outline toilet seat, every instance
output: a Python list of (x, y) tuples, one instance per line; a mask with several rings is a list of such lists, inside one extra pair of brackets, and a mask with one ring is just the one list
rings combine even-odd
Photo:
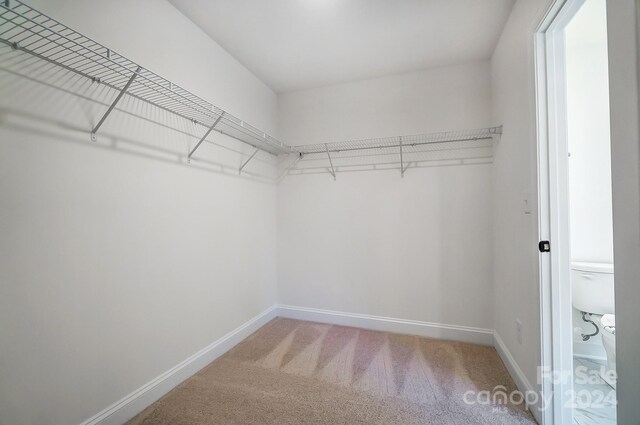
[(615, 335), (615, 314), (604, 314), (601, 319), (600, 321), (603, 330), (612, 334)]

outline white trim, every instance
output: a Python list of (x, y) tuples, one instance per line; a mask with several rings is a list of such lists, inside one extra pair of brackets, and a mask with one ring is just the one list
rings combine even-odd
[(276, 308), (272, 306), (234, 330), (225, 335), (141, 387), (82, 423), (81, 425), (119, 425), (130, 419), (167, 393), (179, 384), (219, 357), (272, 319), (276, 317)]
[(493, 330), (482, 328), (401, 319), (370, 315), (284, 305), (277, 305), (277, 315), (281, 317), (363, 328), (365, 329), (420, 336), (433, 338), (459, 341), (487, 345), (493, 345)]
[[(536, 117), (537, 131), (537, 148), (538, 194), (539, 199), (538, 206), (538, 224), (539, 240), (551, 240), (550, 235), (549, 183), (546, 105), (547, 100), (546, 81), (546, 40), (543, 32), (537, 32), (534, 39), (536, 82), (536, 95), (537, 113)], [(551, 319), (551, 273), (550, 256), (545, 254), (539, 254), (540, 331), (541, 360), (541, 367), (553, 367), (553, 339)], [(542, 416), (541, 425), (552, 425), (554, 421), (554, 406), (556, 401), (552, 399), (549, 406)], [(547, 394), (553, 394), (554, 389), (552, 379), (541, 379), (541, 389), (543, 397)], [(555, 16), (556, 11), (552, 10), (545, 16)], [(562, 2), (554, 2), (555, 5)]]
[[(494, 346), (518, 388), (521, 392), (535, 391), (515, 360), (498, 334), (491, 329), (402, 319), (285, 305), (278, 304), (271, 307), (188, 358), (128, 395), (82, 423), (81, 425), (119, 425), (130, 419), (170, 391), (182, 382), (219, 357), (275, 317), (279, 317), (356, 327), (373, 330)], [(536, 406), (529, 407), (537, 421), (541, 424), (540, 411)]]
[[(538, 28), (534, 38), (536, 98), (537, 159), (538, 219), (538, 240), (551, 240), (550, 235), (549, 183), (546, 105), (547, 100), (546, 79), (546, 39), (544, 35), (544, 29)], [(538, 258), (539, 274), (540, 318), (540, 342), (541, 366), (552, 367), (553, 363), (553, 341), (551, 318), (551, 274), (550, 255), (540, 253)], [(539, 423), (546, 425), (552, 425), (554, 421), (554, 406), (556, 401), (552, 398)], [(543, 397), (547, 394), (553, 394), (554, 389), (552, 380), (544, 378), (541, 382), (541, 392)], [(545, 16), (543, 23), (557, 13), (555, 6), (559, 7), (562, 1), (556, 1)]]
[[(569, 283), (570, 261), (568, 223), (568, 175), (566, 122), (564, 28), (583, 4), (585, 0), (554, 0), (541, 20), (534, 37), (537, 127), (539, 212), (538, 228), (540, 240), (550, 240), (552, 248), (550, 254), (543, 254), (539, 256), (540, 289), (541, 365), (544, 370), (563, 375), (573, 370), (573, 344), (567, 342), (573, 340), (572, 329), (566, 324), (571, 323), (571, 289)], [(541, 422), (546, 425), (572, 423), (573, 412), (570, 403), (572, 384), (563, 380), (552, 382), (549, 378), (552, 374), (546, 373), (542, 384), (543, 398), (549, 398)]]
[[(595, 344), (579, 341), (573, 340), (573, 357), (578, 358), (583, 358), (600, 362), (606, 362), (606, 352), (602, 344)], [(599, 334), (596, 338), (600, 339)]]
[[(568, 153), (565, 62), (566, 55), (565, 51), (564, 28), (575, 13), (572, 6), (582, 0), (567, 0), (545, 33), (546, 40), (547, 78), (547, 142), (549, 182), (549, 193), (541, 193), (540, 196), (549, 196), (550, 239), (553, 247), (550, 253), (551, 287), (551, 313), (553, 372), (572, 374), (573, 368), (571, 313), (570, 258), (569, 234)], [(572, 383), (561, 380), (554, 382), (554, 424), (573, 423), (573, 413), (571, 406)]]
[[(519, 391), (524, 394), (536, 392), (535, 393), (539, 395), (541, 394), (535, 389), (517, 363), (515, 359), (498, 333), (494, 332), (493, 338), (495, 348), (506, 367), (509, 373), (513, 379)], [(528, 406), (529, 409), (538, 423), (541, 424), (543, 420), (542, 416), (543, 409), (540, 409), (543, 405), (541, 397), (537, 397), (538, 403)]]

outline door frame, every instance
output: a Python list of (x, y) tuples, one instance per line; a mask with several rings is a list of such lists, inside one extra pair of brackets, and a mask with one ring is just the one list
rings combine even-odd
[(539, 240), (548, 240), (551, 244), (550, 252), (539, 253), (541, 354), (541, 366), (538, 372), (538, 378), (542, 394), (542, 421), (544, 425), (573, 423), (573, 346), (571, 295), (570, 276), (569, 200), (568, 193), (568, 150), (564, 29), (586, 0), (556, 0), (550, 6), (535, 31), (534, 37), (538, 182), (538, 224)]

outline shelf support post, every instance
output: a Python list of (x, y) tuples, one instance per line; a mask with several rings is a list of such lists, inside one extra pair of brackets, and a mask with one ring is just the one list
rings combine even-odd
[(241, 175), (243, 169), (254, 157), (258, 152), (260, 150), (256, 148), (255, 150), (250, 156), (241, 166), (239, 169), (239, 175)]
[(124, 87), (113, 102), (100, 120), (95, 127), (91, 130), (91, 140), (95, 142), (97, 139), (97, 134), (96, 136), (98, 130), (127, 91), (138, 75), (142, 68), (139, 65), (136, 70), (130, 78)]
[(199, 147), (213, 130), (220, 121), (224, 115), (223, 111), (218, 117), (213, 124), (202, 137), (195, 146), (188, 154), (188, 162), (190, 162), (192, 156)]
[(329, 161), (331, 168), (331, 173), (335, 182), (336, 179), (336, 175), (334, 167), (332, 161), (332, 157), (331, 159), (330, 153), (328, 149), (328, 146), (325, 142), (325, 147), (326, 151)]

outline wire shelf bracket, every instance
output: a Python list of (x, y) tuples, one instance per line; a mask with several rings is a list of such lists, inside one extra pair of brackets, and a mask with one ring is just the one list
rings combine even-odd
[(259, 151), (259, 149), (255, 149), (255, 150), (249, 157), (241, 166), (239, 169), (239, 175), (243, 174), (242, 173), (242, 171), (245, 167), (254, 157)]
[(325, 144), (325, 147), (329, 162), (331, 167), (331, 171), (330, 171), (333, 177), (334, 181), (336, 180), (336, 173), (333, 164), (331, 156), (327, 144)]
[(302, 153), (297, 153), (296, 155), (295, 153), (295, 158), (285, 169), (280, 175), (278, 178), (278, 181), (282, 181), (292, 170), (294, 170), (299, 161), (303, 160), (304, 154)]
[[(141, 67), (138, 66), (136, 70), (132, 75), (124, 87), (119, 93), (108, 109), (100, 120), (92, 130), (90, 134), (92, 141), (97, 141), (97, 132), (112, 111), (123, 96), (127, 91), (135, 79), (141, 71)], [(107, 50), (107, 57), (110, 57), (110, 52), (111, 51)]]
[(215, 128), (222, 118), (224, 114), (224, 112), (222, 112), (219, 117), (218, 117), (207, 131), (188, 154), (188, 155), (187, 159), (190, 164), (191, 158), (198, 148)]

